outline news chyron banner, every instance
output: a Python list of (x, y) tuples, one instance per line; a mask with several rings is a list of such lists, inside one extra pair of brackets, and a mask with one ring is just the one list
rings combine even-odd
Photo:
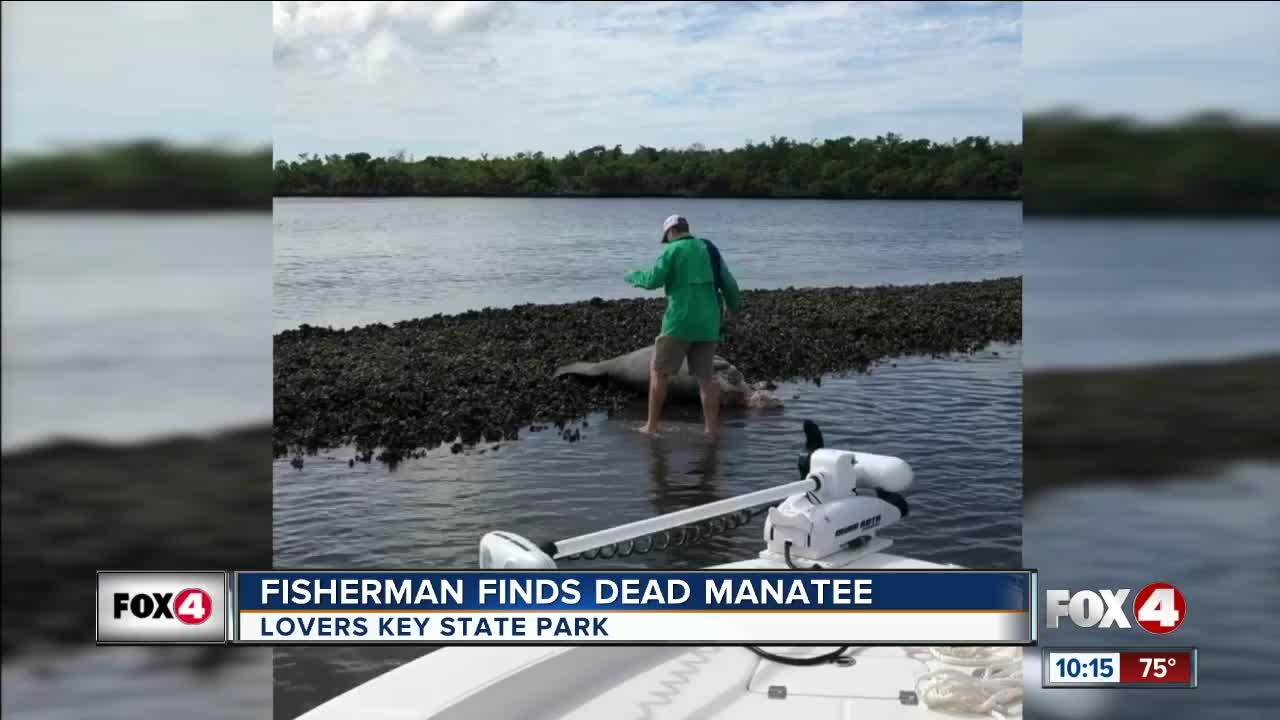
[[(102, 577), (99, 582), (99, 639), (169, 642), (180, 636), (212, 638), (217, 614), (226, 612), (227, 643), (283, 645), (353, 645), (357, 644), (492, 645), (676, 644), (681, 645), (829, 645), (834, 642), (867, 645), (1027, 645), (1036, 642), (1035, 571), (924, 570), (920, 571), (833, 571), (816, 569), (801, 571), (318, 571), (236, 571), (221, 602), (212, 602), (206, 630), (192, 620), (197, 577), (175, 572), (161, 584), (156, 574), (136, 574), (137, 586), (113, 578), (109, 593)], [(209, 573), (209, 592), (222, 573)]]

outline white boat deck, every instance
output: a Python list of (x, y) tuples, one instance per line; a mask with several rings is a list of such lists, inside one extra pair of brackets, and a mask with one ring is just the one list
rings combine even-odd
[[(967, 681), (984, 660), (951, 667), (968, 689), (948, 690), (940, 695), (919, 690), (918, 681), (928, 673), (948, 666), (922, 648), (880, 647), (849, 648), (846, 661), (813, 666), (794, 666), (771, 662), (742, 647), (462, 647), (439, 649), (362, 685), (301, 716), (307, 720), (471, 720), (482, 718), (605, 720), (700, 718), (742, 720), (789, 718), (832, 719), (918, 720), (987, 715), (993, 694), (1014, 683), (1001, 677), (975, 690), (983, 681)], [(865, 569), (920, 569), (952, 567), (883, 553), (851, 553), (845, 565)], [(1015, 704), (1021, 705), (1022, 648), (992, 648), (1007, 671), (1015, 662), (1018, 674)], [(729, 569), (778, 569), (786, 566), (775, 560), (758, 558), (717, 567)], [(770, 653), (800, 657), (827, 652), (833, 648), (765, 648)], [(940, 698), (967, 704), (967, 713), (954, 713), (927, 706)]]

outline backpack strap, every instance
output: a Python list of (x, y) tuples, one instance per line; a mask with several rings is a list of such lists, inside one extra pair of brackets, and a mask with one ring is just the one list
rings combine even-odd
[(723, 287), (722, 274), (722, 259), (719, 250), (711, 241), (704, 238), (703, 241), (707, 248), (709, 254), (713, 272), (715, 286), (717, 291), (721, 291)]
[(715, 287), (721, 316), (722, 328), (723, 334), (723, 327), (725, 308), (723, 294), (722, 265), (722, 259), (719, 250), (711, 241), (704, 238), (703, 240), (708, 251), (712, 267)]

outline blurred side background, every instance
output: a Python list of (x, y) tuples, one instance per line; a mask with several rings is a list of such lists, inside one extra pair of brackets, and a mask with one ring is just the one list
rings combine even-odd
[(6, 718), (266, 717), (271, 709), (271, 652), (109, 649), (93, 647), (93, 571), (100, 568), (267, 567), (271, 562), (271, 257), (270, 174), (271, 3), (105, 2), (101, 3), (3, 3), (3, 510), (3, 711)]
[(1280, 384), (1280, 86), (1280, 5), (1265, 3), (1027, 3), (1024, 8), (1025, 134), (1024, 564), (1039, 569), (1043, 588), (1134, 588), (1159, 580), (1179, 586), (1188, 604), (1187, 622), (1171, 635), (1046, 629), (1043, 645), (1195, 645), (1201, 648), (1199, 690), (1039, 690), (1039, 666), (1028, 665), (1026, 718), (1258, 718), (1280, 708), (1280, 690), (1273, 680), (1280, 649), (1263, 631), (1280, 600)]

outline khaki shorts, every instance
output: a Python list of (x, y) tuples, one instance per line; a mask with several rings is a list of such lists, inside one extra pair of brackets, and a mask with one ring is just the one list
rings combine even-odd
[(718, 343), (709, 341), (703, 342), (688, 342), (669, 336), (660, 336), (656, 338), (652, 367), (654, 371), (668, 377), (678, 374), (683, 363), (687, 358), (690, 375), (698, 379), (709, 380), (713, 378), (714, 358)]

